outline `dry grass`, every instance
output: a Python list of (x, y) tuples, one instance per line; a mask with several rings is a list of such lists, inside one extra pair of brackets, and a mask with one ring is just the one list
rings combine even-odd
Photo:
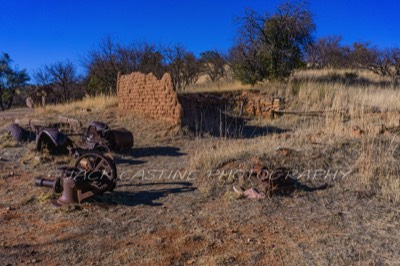
[(51, 113), (67, 115), (75, 115), (87, 111), (88, 108), (93, 112), (103, 111), (109, 108), (116, 107), (118, 102), (117, 97), (115, 96), (98, 95), (94, 97), (86, 97), (79, 101), (68, 103), (53, 105), (49, 105), (43, 108), (39, 108), (35, 109), (35, 114), (47, 114)]
[(14, 139), (12, 137), (10, 133), (8, 132), (2, 132), (0, 135), (0, 148), (11, 148), (16, 147), (18, 146), (18, 142)]
[(215, 92), (228, 91), (247, 90), (251, 89), (251, 85), (244, 85), (242, 84), (238, 81), (231, 81), (219, 80), (221, 81), (214, 82), (206, 81), (194, 84), (188, 87), (185, 91), (186, 92)]
[[(198, 150), (190, 160), (192, 167), (205, 170), (217, 168), (223, 164), (232, 160), (243, 159), (253, 156), (266, 156), (273, 157), (277, 147), (289, 147), (304, 153), (310, 149), (319, 149), (328, 161), (333, 155), (326, 150), (335, 151), (334, 147), (345, 143), (351, 145), (357, 156), (349, 160), (343, 152), (342, 166), (352, 165), (353, 173), (348, 181), (348, 186), (357, 189), (367, 189), (392, 201), (400, 202), (400, 167), (398, 167), (400, 138), (399, 134), (381, 134), (382, 125), (389, 127), (398, 126), (400, 109), (400, 90), (380, 87), (372, 84), (344, 84), (340, 82), (320, 82), (331, 75), (331, 70), (318, 71), (301, 72), (296, 74), (297, 82), (292, 82), (287, 86), (274, 83), (264, 83), (257, 88), (272, 94), (286, 98), (287, 104), (286, 109), (307, 111), (314, 110), (329, 111), (321, 117), (315, 118), (284, 116), (275, 120), (263, 120), (253, 121), (259, 126), (272, 126), (291, 130), (290, 134), (286, 133), (282, 135), (274, 134), (253, 139), (237, 140), (227, 140), (223, 139), (211, 141), (207, 148)], [(358, 76), (375, 81), (380, 78), (362, 71)], [(340, 167), (340, 154), (336, 167)], [(305, 77), (305, 81), (299, 82)], [(314, 158), (308, 158), (311, 162)]]

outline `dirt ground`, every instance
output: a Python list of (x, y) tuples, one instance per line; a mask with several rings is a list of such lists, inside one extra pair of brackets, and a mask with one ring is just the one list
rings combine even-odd
[[(188, 177), (190, 170), (190, 158), (200, 150), (211, 150), (219, 140), (211, 137), (199, 138), (183, 134), (174, 134), (174, 129), (163, 131), (158, 122), (135, 118), (127, 125), (115, 120), (111, 111), (109, 116), (103, 118), (112, 126), (126, 126), (134, 132), (135, 142), (133, 150), (128, 153), (115, 155), (120, 180), (114, 192), (104, 194), (82, 205), (55, 208), (48, 201), (55, 196), (46, 188), (34, 187), (34, 177), (53, 177), (57, 172), (57, 167), (71, 162), (68, 156), (45, 157), (32, 151), (32, 144), (3, 145), (0, 151), (0, 223), (0, 260), (2, 265), (114, 265), (118, 264), (141, 265), (400, 265), (400, 204), (385, 200), (366, 189), (356, 189), (348, 187), (345, 178), (330, 180), (328, 188), (314, 191), (297, 191), (287, 196), (273, 196), (262, 200), (236, 199), (232, 190), (232, 182), (206, 182), (209, 172), (194, 172)], [(274, 164), (285, 165), (293, 162), (323, 164), (352, 159), (357, 150), (356, 144), (348, 146), (344, 144), (338, 157), (346, 150), (349, 158), (336, 158), (332, 145), (315, 145), (309, 154), (295, 154), (284, 158), (269, 158)], [(0, 127), (2, 131), (15, 118), (30, 115), (24, 111), (1, 112)], [(319, 179), (304, 181), (311, 186), (315, 186), (323, 182)], [(276, 134), (267, 134), (250, 140), (276, 137)], [(79, 118), (88, 121), (94, 118), (95, 113)], [(242, 140), (231, 140), (229, 145)]]

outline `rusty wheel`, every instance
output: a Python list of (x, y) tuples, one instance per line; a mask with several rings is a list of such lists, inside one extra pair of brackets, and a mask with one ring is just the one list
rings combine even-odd
[(103, 155), (98, 153), (93, 152), (91, 153), (87, 153), (79, 157), (76, 162), (75, 167), (81, 169), (87, 173), (91, 173), (88, 176), (89, 180), (92, 176), (97, 178), (90, 180), (93, 183), (98, 183), (98, 185), (108, 185), (106, 190), (111, 191), (115, 188), (117, 179), (117, 170), (113, 160)]

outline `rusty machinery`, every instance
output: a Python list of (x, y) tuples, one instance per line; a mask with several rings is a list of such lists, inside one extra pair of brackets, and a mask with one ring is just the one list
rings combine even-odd
[(97, 121), (92, 121), (88, 126), (85, 134), (84, 135), (84, 140), (89, 148), (94, 149), (97, 147), (107, 147), (111, 150), (117, 151), (121, 151), (132, 148), (133, 143), (133, 136), (131, 132), (124, 128), (110, 129), (107, 124)]
[[(60, 168), (60, 176), (54, 180), (43, 179), (41, 178), (36, 179), (35, 184), (39, 186), (52, 187), (55, 193), (62, 193), (60, 197), (55, 201), (55, 205), (73, 204), (80, 203), (84, 200), (95, 195), (101, 194), (107, 191), (111, 191), (116, 187), (117, 173), (116, 166), (110, 151), (118, 151), (129, 150), (133, 145), (133, 134), (125, 128), (110, 129), (107, 124), (98, 121), (94, 121), (89, 124), (83, 133), (74, 134), (81, 126), (80, 122), (74, 119), (63, 119), (59, 123), (47, 124), (40, 123), (36, 121), (29, 121), (29, 127), (25, 128), (16, 123), (9, 126), (9, 130), (12, 136), (18, 141), (36, 141), (36, 149), (41, 152), (45, 147), (52, 153), (64, 153), (68, 152), (77, 159), (74, 167), (64, 167)], [(85, 146), (77, 146), (69, 137), (74, 135), (80, 135)]]
[[(129, 150), (133, 145), (133, 134), (125, 128), (110, 129), (107, 124), (97, 121), (90, 122), (84, 133), (75, 133), (81, 125), (80, 122), (74, 119), (67, 119), (63, 118), (61, 122), (49, 124), (45, 124), (35, 121), (29, 121), (29, 127), (25, 128), (16, 123), (9, 126), (9, 130), (12, 136), (18, 141), (36, 141), (36, 149), (41, 152), (45, 147), (52, 153), (65, 153), (69, 151), (73, 154), (81, 155), (86, 152), (95, 150), (101, 152), (118, 151)], [(76, 145), (69, 137), (74, 135), (78, 135), (82, 136), (83, 147)]]
[(60, 168), (60, 176), (53, 180), (48, 179), (38, 178), (35, 181), (35, 185), (43, 187), (51, 187), (55, 193), (61, 193), (61, 196), (51, 202), (55, 205), (59, 206), (71, 204), (80, 204), (85, 200), (96, 195), (100, 195), (107, 191), (111, 191), (115, 188), (117, 179), (117, 170), (114, 161), (109, 156), (94, 152), (89, 152), (79, 157), (76, 162), (74, 167), (64, 167)]

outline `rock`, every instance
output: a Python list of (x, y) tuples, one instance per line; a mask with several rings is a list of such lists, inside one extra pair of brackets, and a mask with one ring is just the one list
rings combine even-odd
[(32, 98), (30, 97), (29, 96), (26, 100), (26, 105), (29, 109), (33, 109), (34, 107), (34, 103)]
[(193, 259), (191, 259), (187, 261), (188, 266), (189, 265), (193, 265), (195, 262), (195, 260)]

